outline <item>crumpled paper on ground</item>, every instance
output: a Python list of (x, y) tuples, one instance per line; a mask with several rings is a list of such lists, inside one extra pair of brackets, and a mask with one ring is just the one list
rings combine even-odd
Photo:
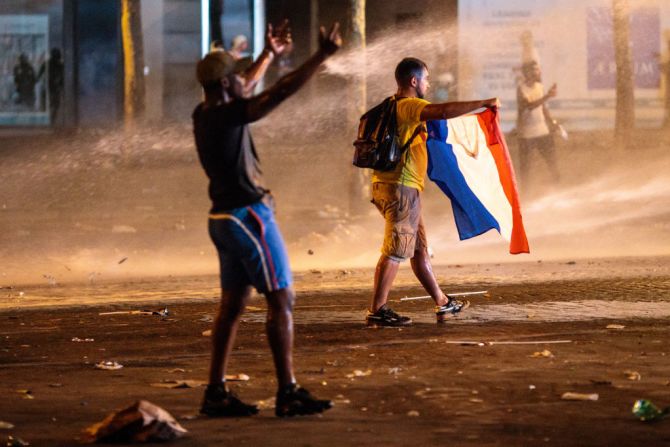
[(188, 431), (180, 425), (172, 415), (160, 407), (145, 400), (140, 400), (129, 407), (109, 415), (102, 421), (91, 426), (85, 430), (86, 441), (90, 443), (99, 442), (145, 442), (170, 441), (183, 436)]

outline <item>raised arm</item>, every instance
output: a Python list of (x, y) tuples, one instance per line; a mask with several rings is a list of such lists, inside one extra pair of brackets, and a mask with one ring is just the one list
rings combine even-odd
[(519, 110), (532, 110), (537, 107), (542, 106), (550, 99), (557, 95), (557, 87), (554, 83), (546, 94), (540, 98), (534, 101), (528, 101), (527, 97), (521, 93), (521, 88), (517, 89), (517, 101), (519, 106)]
[(282, 53), (291, 41), (291, 33), (288, 24), (288, 20), (285, 20), (275, 31), (269, 22), (266, 29), (265, 41), (265, 45), (263, 50), (257, 59), (245, 71), (242, 76), (245, 80), (245, 90), (250, 92), (265, 74), (274, 57)]
[(420, 120), (423, 121), (429, 120), (450, 119), (466, 114), (481, 108), (490, 108), (499, 107), (500, 105), (498, 98), (489, 98), (489, 99), (473, 101), (459, 102), (451, 102), (435, 104), (429, 104), (425, 106), (420, 115)]
[(320, 47), (316, 53), (312, 56), (298, 68), (282, 77), (270, 88), (249, 100), (247, 114), (250, 121), (255, 121), (265, 116), (283, 101), (301, 88), (311, 77), (328, 57), (333, 54), (340, 48), (342, 41), (339, 31), (339, 23), (335, 22), (327, 34), (325, 28), (321, 26), (319, 39)]

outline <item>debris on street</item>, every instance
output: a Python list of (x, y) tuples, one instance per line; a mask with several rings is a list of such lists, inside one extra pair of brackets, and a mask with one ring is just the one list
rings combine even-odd
[(627, 370), (623, 373), (627, 376), (628, 380), (635, 381), (640, 381), (641, 379), (641, 375), (639, 372), (632, 370)]
[(247, 376), (249, 375), (242, 373), (238, 373), (240, 374), (226, 374), (225, 376), (225, 380), (228, 381), (249, 381), (251, 376)]
[(23, 399), (27, 399), (30, 400), (34, 399), (34, 395), (33, 395), (31, 390), (27, 389), (18, 389), (20, 390), (16, 390), (16, 392), (22, 395)]
[(184, 388), (195, 388), (204, 386), (208, 385), (206, 381), (198, 380), (164, 380), (163, 382), (151, 383), (150, 386), (154, 387), (171, 389)]
[(562, 394), (561, 399), (565, 400), (588, 401), (597, 401), (599, 398), (599, 394), (595, 393), (582, 393), (570, 392), (566, 392)]
[(275, 407), (276, 398), (274, 396), (267, 399), (257, 401), (255, 404), (259, 410), (263, 410), (274, 409)]
[(9, 447), (27, 447), (31, 445), (30, 443), (20, 438), (11, 436), (8, 436), (6, 446)]
[(485, 346), (484, 342), (473, 341), (465, 340), (448, 340), (444, 342), (447, 344), (454, 344), (464, 346)]
[(649, 400), (642, 399), (635, 401), (632, 410), (633, 414), (639, 419), (644, 422), (650, 422), (657, 421), (661, 419), (670, 414), (670, 406), (662, 410), (660, 409)]
[(364, 371), (357, 369), (353, 371), (353, 372), (346, 375), (347, 378), (362, 377), (369, 376), (372, 374), (372, 370), (369, 369)]
[(181, 426), (171, 414), (162, 408), (146, 400), (141, 400), (118, 412), (110, 414), (104, 420), (89, 427), (85, 431), (86, 441), (90, 443), (99, 442), (151, 442), (170, 441), (181, 437), (188, 431)]
[(117, 370), (123, 368), (123, 365), (120, 364), (115, 361), (102, 361), (94, 365), (95, 369), (106, 370)]
[(136, 310), (118, 311), (102, 312), (98, 314), (99, 316), (120, 315), (153, 315), (163, 317), (167, 317), (170, 313), (167, 307), (163, 309), (158, 311), (144, 310)]
[[(474, 291), (472, 292), (460, 292), (448, 293), (446, 297), (454, 298), (466, 296), (481, 295), (488, 297), (488, 291)], [(407, 301), (421, 300), (428, 299), (432, 299), (432, 296), (428, 295), (422, 296), (416, 296), (410, 297), (406, 296), (399, 299), (400, 302)]]
[(453, 344), (465, 346), (483, 346), (506, 345), (526, 345), (549, 344), (563, 344), (572, 343), (572, 340), (536, 340), (516, 341), (512, 340), (492, 341), (461, 340), (446, 340), (445, 343), (448, 344)]

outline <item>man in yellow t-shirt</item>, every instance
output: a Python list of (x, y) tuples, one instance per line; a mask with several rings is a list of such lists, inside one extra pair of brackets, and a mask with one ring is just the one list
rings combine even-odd
[(374, 171), (372, 178), (372, 201), (385, 219), (384, 240), (374, 279), (374, 292), (366, 318), (367, 324), (377, 326), (404, 326), (412, 323), (409, 317), (399, 315), (387, 306), (388, 295), (400, 263), (409, 258), (414, 274), (435, 302), (436, 316), (438, 323), (467, 307), (469, 303), (449, 298), (443, 293), (433, 273), (427, 250), (427, 242), (421, 215), (421, 200), (420, 193), (424, 188), (428, 159), (426, 144), (427, 135), (425, 121), (439, 119), (450, 119), (473, 111), (480, 108), (500, 106), (497, 98), (475, 101), (432, 104), (423, 99), (429, 87), (428, 70), (426, 64), (417, 58), (405, 58), (396, 66), (395, 75), (398, 88), (395, 97), (397, 101), (397, 125), (401, 144), (405, 144), (414, 134), (418, 126), (421, 131), (411, 142), (395, 170), (386, 172)]

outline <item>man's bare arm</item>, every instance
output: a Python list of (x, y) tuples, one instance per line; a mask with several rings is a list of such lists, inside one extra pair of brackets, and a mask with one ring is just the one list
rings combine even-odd
[(247, 112), (248, 120), (255, 121), (265, 116), (283, 101), (301, 88), (311, 77), (317, 70), (321, 64), (341, 46), (342, 41), (339, 31), (339, 23), (335, 22), (329, 31), (326, 35), (325, 29), (321, 26), (320, 45), (319, 50), (298, 68), (279, 79), (276, 84), (267, 90), (249, 100)]
[(245, 79), (245, 86), (255, 86), (260, 79), (264, 76), (269, 66), (274, 58), (274, 54), (269, 49), (265, 48), (251, 66), (249, 66), (241, 76)]
[(448, 119), (454, 118), (474, 111), (481, 108), (488, 108), (499, 107), (500, 104), (498, 98), (489, 98), (489, 99), (473, 101), (459, 102), (451, 102), (435, 104), (429, 104), (424, 107), (421, 113), (420, 118), (421, 121), (431, 120)]
[(245, 90), (250, 91), (254, 88), (257, 83), (262, 79), (275, 56), (283, 52), (288, 44), (291, 42), (291, 34), (287, 19), (275, 30), (269, 22), (266, 29), (265, 42), (265, 46), (258, 58), (254, 61), (252, 65), (246, 69), (242, 76), (245, 80)]
[(520, 110), (529, 109), (527, 110), (532, 110), (540, 106), (542, 106), (551, 98), (555, 97), (557, 93), (557, 87), (555, 83), (546, 94), (537, 100), (533, 101), (529, 101), (521, 92), (519, 88), (517, 91), (517, 99), (519, 106)]

